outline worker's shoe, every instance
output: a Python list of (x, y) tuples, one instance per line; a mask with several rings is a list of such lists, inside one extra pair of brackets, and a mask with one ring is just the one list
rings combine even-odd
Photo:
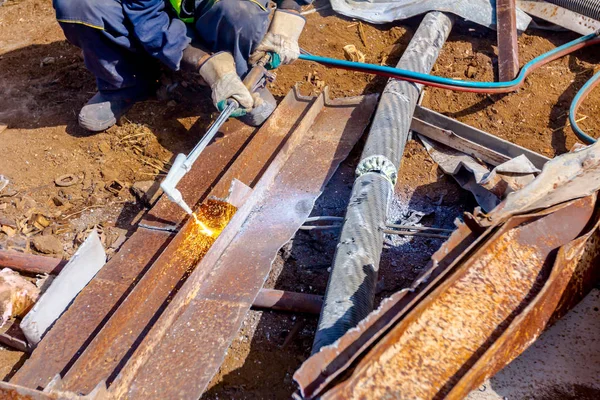
[(146, 99), (150, 96), (150, 91), (143, 91), (132, 89), (121, 89), (123, 90), (100, 92), (96, 93), (86, 104), (81, 110), (78, 117), (79, 125), (86, 130), (93, 132), (99, 132), (104, 131), (116, 124), (119, 118), (132, 108), (135, 103)]

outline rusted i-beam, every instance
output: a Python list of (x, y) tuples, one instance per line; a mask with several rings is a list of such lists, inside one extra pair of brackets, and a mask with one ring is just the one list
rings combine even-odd
[[(110, 383), (119, 372), (126, 360), (167, 306), (169, 302), (198, 261), (200, 247), (210, 243), (203, 241), (196, 241), (193, 236), (195, 224), (188, 222), (177, 236), (157, 257), (127, 296), (101, 328), (89, 338), (87, 344), (62, 372), (64, 387), (68, 390), (87, 393), (102, 379), (106, 379)], [(303, 115), (311, 103), (311, 99), (299, 97), (296, 92), (292, 90), (272, 117), (252, 138), (243, 151), (224, 173), (218, 171), (219, 180), (209, 193), (213, 196), (226, 196), (232, 179), (237, 178), (249, 184), (262, 172), (263, 164), (259, 162), (254, 162), (255, 158), (268, 160), (286, 138), (286, 134)], [(150, 216), (143, 221), (148, 225), (160, 226), (166, 223), (156, 217), (154, 209)], [(243, 173), (231, 174), (230, 169)], [(126, 266), (127, 257), (120, 261)], [(279, 113), (285, 113), (285, 118), (281, 119)], [(210, 161), (203, 159), (202, 165)]]
[(375, 96), (328, 101), (326, 97), (320, 96), (265, 173), (244, 205), (237, 213), (136, 350), (109, 389), (110, 393), (116, 397), (133, 399), (198, 398), (219, 367), (248, 310), (259, 292), (269, 272), (271, 263), (280, 247), (292, 236), (309, 214), (316, 199), (339, 164), (347, 155), (360, 136), (369, 120), (375, 104)]
[[(10, 381), (29, 388), (45, 387), (57, 374), (66, 372), (92, 339), (101, 329), (135, 285), (165, 248), (173, 237), (170, 232), (142, 229), (138, 229), (77, 297), (61, 317), (46, 334), (30, 357)], [(203, 163), (196, 164), (190, 173), (183, 178), (178, 187), (189, 202), (194, 203), (207, 196), (209, 190), (219, 178), (222, 170), (234, 160), (247, 143), (255, 129), (247, 126), (236, 120), (231, 120), (222, 129), (223, 137), (210, 144), (203, 155)], [(179, 208), (166, 198), (161, 198), (145, 218), (146, 222), (161, 225), (178, 225), (185, 217)]]
[[(477, 227), (476, 219), (468, 223), (474, 230), (463, 224), (437, 254), (443, 257), (421, 276), (411, 290), (401, 291), (385, 302), (355, 330), (342, 337), (336, 347), (327, 348), (307, 361), (294, 376), (305, 398), (359, 398), (368, 392), (370, 396), (383, 397), (401, 394), (407, 398), (462, 398), (522, 352), (555, 317), (562, 315), (588, 292), (600, 275), (600, 215), (594, 195), (534, 213), (510, 218), (499, 228)], [(330, 386), (353, 362), (357, 365), (349, 379), (324, 392), (325, 384)], [(444, 260), (449, 257), (450, 265)]]

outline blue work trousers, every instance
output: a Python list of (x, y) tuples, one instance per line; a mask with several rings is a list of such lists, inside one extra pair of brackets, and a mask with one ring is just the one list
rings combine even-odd
[(269, 23), (268, 0), (219, 0), (193, 24), (185, 24), (171, 15), (163, 0), (132, 1), (126, 0), (53, 0), (57, 18), (68, 41), (82, 49), (86, 67), (94, 74), (100, 91), (111, 91), (145, 86), (157, 77), (158, 60), (172, 69), (178, 70), (184, 48), (193, 40), (197, 40), (205, 50), (212, 52), (229, 51), (234, 57), (238, 73), (242, 78), (249, 70), (247, 59), (266, 33)]

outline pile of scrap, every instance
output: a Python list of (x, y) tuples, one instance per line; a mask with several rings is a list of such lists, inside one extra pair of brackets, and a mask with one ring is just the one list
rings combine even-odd
[[(309, 215), (315, 201), (330, 178), (361, 136), (375, 108), (377, 95), (330, 100), (327, 89), (318, 97), (303, 97), (293, 89), (279, 106), (269, 121), (256, 131), (236, 121), (229, 122), (221, 129), (227, 133), (227, 140), (212, 141), (203, 155), (204, 159), (215, 161), (196, 164), (179, 186), (185, 198), (201, 202), (197, 210), (212, 233), (200, 232), (194, 219), (184, 222), (179, 209), (164, 196), (143, 219), (138, 230), (77, 296), (69, 307), (45, 334), (25, 364), (1, 391), (46, 389), (45, 399), (69, 393), (85, 393), (92, 397), (101, 394), (114, 398), (198, 398), (218, 369), (247, 312), (257, 298), (262, 305), (285, 307), (287, 296), (269, 292), (259, 295), (277, 252), (295, 233)], [(232, 206), (220, 207), (215, 199), (228, 199)]]
[(380, 307), (334, 343), (323, 348), (304, 363), (294, 377), (300, 388), (301, 398), (363, 398), (370, 395), (379, 398), (401, 394), (403, 398), (462, 398), (509, 363), (533, 343), (543, 330), (579, 302), (594, 286), (600, 276), (600, 143), (559, 157), (547, 163), (540, 175), (525, 188), (512, 194), (489, 214), (478, 212), (467, 215), (450, 238), (433, 257), (427, 269), (410, 287), (395, 294), (383, 302)]
[[(0, 395), (17, 398), (158, 399), (201, 397), (220, 367), (251, 306), (321, 314), (312, 354), (294, 375), (298, 399), (369, 398), (462, 398), (524, 351), (550, 325), (586, 296), (600, 276), (600, 143), (580, 148), (552, 160), (420, 106), (422, 84), (390, 79), (381, 97), (372, 95), (330, 100), (327, 88), (317, 97), (305, 97), (292, 89), (262, 127), (254, 128), (234, 120), (215, 127), (199, 162), (177, 179), (179, 203), (192, 206), (194, 218), (187, 218), (167, 196), (161, 196), (141, 220), (137, 230), (108, 262), (98, 233), (94, 231), (69, 262), (0, 252), (0, 265), (31, 273), (42, 272), (58, 276), (41, 290), (9, 270), (0, 271), (0, 290), (10, 301), (3, 306), (2, 321), (24, 316), (20, 325), (10, 325), (14, 332), (0, 332), (0, 341), (33, 353), (8, 383), (0, 383)], [(474, 194), (481, 207), (456, 222), (456, 228), (412, 285), (395, 293), (373, 310), (384, 236), (388, 231), (388, 213), (408, 137), (417, 133), (438, 166)], [(341, 231), (327, 291), (322, 297), (262, 289), (277, 253), (309, 219), (314, 203), (340, 164), (372, 124), (357, 170), (352, 194)], [(515, 78), (517, 62), (516, 31), (531, 19), (515, 8), (515, 1), (498, 1), (497, 22), (488, 1), (427, 1), (400, 5), (394, 10), (401, 18), (428, 12), (397, 67), (423, 74), (430, 72), (454, 24), (453, 13), (499, 29), (500, 73), (504, 80)], [(353, 1), (332, 2), (334, 8), (351, 15)], [(355, 49), (346, 48), (348, 59), (362, 59)], [(374, 16), (386, 2), (370, 5)]]

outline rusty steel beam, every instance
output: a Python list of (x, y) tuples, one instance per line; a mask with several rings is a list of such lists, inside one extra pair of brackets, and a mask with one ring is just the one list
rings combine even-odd
[(23, 253), (7, 250), (5, 251), (0, 251), (0, 267), (5, 268), (10, 268), (14, 270), (26, 273), (39, 274), (58, 274), (66, 264), (67, 260), (62, 259)]
[(252, 304), (253, 307), (258, 308), (272, 309), (272, 310), (293, 312), (295, 313), (320, 314), (323, 298), (322, 296), (317, 295), (269, 289), (262, 288)]
[[(11, 383), (32, 388), (45, 387), (55, 375), (65, 373), (93, 338), (102, 328), (146, 271), (163, 251), (173, 237), (172, 233), (142, 229), (138, 229), (77, 297), (68, 309), (46, 334), (32, 355), (12, 378)], [(236, 120), (230, 120), (222, 129), (223, 135), (208, 146), (203, 155), (203, 163), (197, 163), (190, 172), (183, 178), (178, 187), (190, 203), (196, 203), (207, 196), (209, 190), (219, 178), (222, 169), (227, 168), (247, 144), (255, 129), (247, 126)], [(164, 225), (178, 225), (185, 217), (179, 208), (163, 196), (143, 220), (149, 224)]]
[[(304, 398), (339, 398), (392, 397), (399, 393), (408, 398), (464, 398), (471, 390), (518, 355), (537, 337), (560, 306), (559, 301), (574, 292), (571, 286), (577, 271), (597, 276), (600, 271), (596, 196), (589, 196), (536, 213), (513, 217), (498, 228), (490, 227), (482, 235), (486, 241), (475, 240), (464, 253), (455, 258), (462, 261), (447, 272), (444, 280), (428, 275), (425, 287), (417, 289), (427, 293), (419, 302), (405, 305), (402, 318), (387, 327), (384, 336), (379, 335), (375, 343), (361, 349), (361, 358), (345, 381), (338, 380), (325, 391), (314, 378), (316, 371), (303, 367), (295, 375)], [(378, 311), (378, 319), (391, 321), (391, 316)], [(565, 256), (576, 259), (571, 268), (563, 260)], [(591, 230), (585, 231), (590, 221), (596, 221)], [(327, 372), (329, 365), (324, 364), (319, 367)], [(578, 292), (576, 297), (580, 299), (584, 292)], [(313, 380), (305, 379), (312, 373)]]
[(317, 100), (258, 182), (252, 194), (236, 214), (174, 298), (109, 388), (109, 392), (116, 398), (144, 399), (199, 398), (219, 367), (248, 310), (259, 292), (270, 270), (271, 263), (280, 247), (290, 239), (308, 216), (316, 199), (339, 164), (348, 154), (368, 124), (376, 102), (375, 96), (329, 101), (323, 95)]
[(518, 43), (517, 20), (517, 13), (516, 0), (496, 0), (496, 7), (497, 30), (498, 52), (499, 81), (511, 81), (516, 77), (519, 71), (519, 58)]
[(333, 346), (328, 346), (323, 348), (304, 362), (294, 375), (294, 379), (299, 385), (301, 397), (306, 398), (314, 398), (321, 394), (324, 388), (340, 376), (354, 362), (362, 356), (370, 346), (378, 341), (387, 330), (401, 319), (411, 307), (426, 296), (427, 291), (421, 287), (426, 283), (430, 286), (439, 281), (463, 259), (465, 255), (470, 253), (482, 243), (484, 238), (491, 234), (491, 228), (482, 233), (477, 229), (472, 229), (466, 224), (459, 224), (458, 228), (433, 256), (431, 261), (425, 269), (410, 287), (395, 293), (386, 300), (354, 329), (348, 332)]
[[(106, 379), (110, 383), (124, 364), (128, 355), (132, 352), (164, 310), (187, 276), (197, 263), (196, 253), (190, 249), (184, 252), (180, 250), (196, 244), (187, 242), (196, 225), (191, 220), (183, 228), (148, 270), (104, 326), (95, 336), (73, 365), (64, 376), (63, 383), (68, 390), (86, 393), (90, 390), (102, 379)], [(261, 172), (263, 164), (254, 160), (269, 159), (287, 137), (287, 133), (302, 119), (313, 99), (299, 98), (295, 91), (291, 91), (269, 121), (257, 132), (242, 153), (222, 176), (210, 193), (211, 197), (225, 197), (234, 177), (248, 183), (255, 179)], [(229, 173), (230, 170), (243, 173), (235, 174)]]

